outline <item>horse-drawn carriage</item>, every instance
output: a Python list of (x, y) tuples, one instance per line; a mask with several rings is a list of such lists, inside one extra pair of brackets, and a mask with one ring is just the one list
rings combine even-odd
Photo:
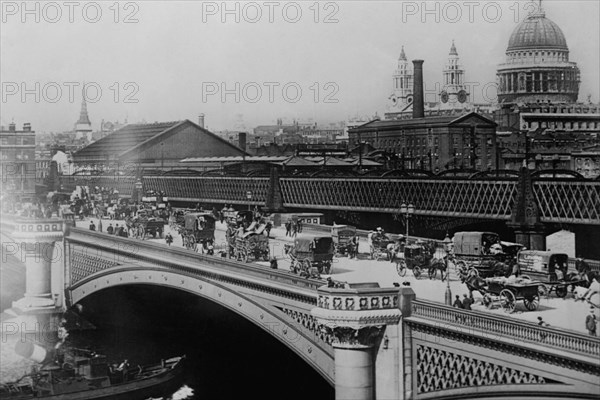
[(265, 261), (269, 261), (270, 256), (269, 245), (269, 238), (261, 232), (257, 231), (244, 232), (242, 236), (234, 236), (235, 245), (234, 243), (233, 254), (237, 260), (242, 260), (247, 263), (252, 256), (255, 261), (261, 260)]
[(378, 260), (389, 260), (392, 256), (392, 247), (395, 244), (393, 240), (389, 238), (386, 234), (378, 230), (378, 232), (373, 233), (371, 237), (370, 244), (370, 255), (371, 259)]
[(144, 240), (147, 235), (152, 235), (155, 239), (157, 235), (162, 238), (164, 230), (164, 224), (163, 220), (148, 216), (148, 213), (142, 209), (137, 212), (135, 217), (126, 217), (125, 222), (129, 237), (137, 238)]
[(290, 270), (294, 273), (298, 273), (302, 276), (319, 278), (321, 273), (330, 274), (334, 251), (333, 237), (326, 236), (300, 235), (295, 238), (293, 245), (286, 245), (285, 249), (290, 258)]
[(396, 263), (396, 269), (399, 276), (404, 277), (408, 269), (412, 270), (414, 276), (418, 279), (424, 270), (427, 270), (430, 279), (434, 279), (437, 275), (439, 269), (442, 281), (445, 277), (446, 263), (442, 260), (433, 258), (435, 251), (435, 242), (422, 242), (418, 241), (416, 244), (400, 246), (398, 250), (393, 257)]
[(456, 232), (453, 238), (453, 260), (458, 273), (464, 279), (465, 276), (473, 271), (482, 277), (508, 276), (511, 272), (508, 264), (504, 262), (506, 256), (502, 252), (499, 236), (495, 233), (487, 232)]
[(331, 232), (332, 236), (334, 245), (334, 255), (347, 255), (351, 258), (358, 254), (358, 244), (356, 227), (348, 225), (332, 225)]
[(184, 222), (180, 229), (180, 233), (183, 239), (183, 246), (189, 249), (198, 250), (198, 244), (201, 244), (201, 251), (209, 250), (209, 246), (213, 245), (215, 238), (214, 232), (215, 230), (215, 218), (213, 214), (208, 212), (199, 212), (195, 213), (189, 213), (184, 215)]
[(498, 303), (506, 312), (511, 313), (515, 310), (517, 302), (522, 300), (528, 311), (535, 311), (539, 305), (539, 282), (532, 281), (528, 279), (509, 279), (501, 277), (495, 278), (489, 278), (485, 279), (486, 285), (479, 290), (483, 295), (483, 304), (488, 308), (492, 308), (494, 304)]
[(567, 295), (570, 286), (572, 290), (577, 286), (589, 286), (588, 280), (584, 278), (580, 272), (568, 272), (568, 255), (563, 253), (557, 253), (545, 251), (522, 250), (517, 257), (517, 261), (520, 274), (522, 278), (532, 279), (540, 282), (539, 287), (539, 295), (549, 295), (553, 290), (557, 296), (563, 298)]

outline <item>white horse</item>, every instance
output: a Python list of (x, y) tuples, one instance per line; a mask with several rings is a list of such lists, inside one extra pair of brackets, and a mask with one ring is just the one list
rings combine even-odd
[(578, 286), (575, 289), (573, 293), (576, 301), (582, 301), (586, 300), (592, 304), (595, 308), (600, 308), (600, 283), (598, 279), (599, 278), (595, 278), (590, 285), (589, 288)]

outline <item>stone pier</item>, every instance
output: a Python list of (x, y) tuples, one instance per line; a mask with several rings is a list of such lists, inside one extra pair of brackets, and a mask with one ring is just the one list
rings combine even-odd
[[(333, 339), (335, 366), (335, 391), (337, 400), (370, 400), (375, 398), (377, 379), (375, 371), (383, 371), (375, 360), (375, 355), (380, 351), (387, 351), (390, 343), (386, 330), (391, 327), (390, 335), (397, 336), (394, 332), (397, 328), (401, 315), (399, 308), (398, 291), (394, 288), (381, 288), (376, 284), (359, 284), (360, 287), (336, 288), (323, 287), (318, 289), (318, 307), (313, 309), (311, 313)], [(396, 370), (398, 363), (390, 356), (388, 369)]]

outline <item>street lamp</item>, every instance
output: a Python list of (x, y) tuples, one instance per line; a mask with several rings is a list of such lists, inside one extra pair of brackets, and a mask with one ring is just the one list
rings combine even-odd
[(446, 281), (447, 283), (445, 295), (445, 304), (451, 306), (452, 304), (452, 295), (450, 287), (450, 273), (448, 263), (449, 256), (450, 256), (452, 240), (449, 237), (447, 233), (443, 241), (444, 247), (446, 254), (445, 260), (446, 274)]
[(138, 204), (141, 203), (142, 199), (142, 194), (143, 186), (142, 182), (140, 178), (138, 178), (135, 184), (135, 188), (137, 192), (137, 198), (134, 200), (138, 202)]
[(251, 191), (247, 191), (246, 196), (248, 200), (248, 210), (251, 210), (251, 206), (250, 202), (252, 198), (252, 193)]
[(409, 220), (412, 215), (415, 211), (415, 207), (411, 204), (406, 205), (405, 203), (402, 203), (400, 207), (400, 213), (404, 215), (406, 220), (406, 243), (408, 246), (409, 226)]

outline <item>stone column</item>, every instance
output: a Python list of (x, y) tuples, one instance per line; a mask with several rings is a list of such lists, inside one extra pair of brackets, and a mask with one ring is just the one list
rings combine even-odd
[(63, 239), (63, 221), (56, 219), (34, 220), (21, 219), (14, 222), (14, 231), (10, 235), (18, 247), (18, 254), (16, 254), (25, 265), (26, 271), (26, 291), (23, 298), (13, 302), (13, 308), (22, 313), (51, 312), (56, 310), (55, 300), (51, 288), (51, 268), (53, 260), (63, 257), (61, 246), (55, 246), (55, 243)]
[(339, 289), (325, 287), (319, 288), (318, 306), (310, 312), (333, 339), (335, 366), (335, 384), (336, 400), (371, 400), (375, 398), (375, 382), (374, 351), (380, 346), (385, 326), (389, 324), (398, 324), (401, 314), (398, 308), (398, 293), (396, 288), (385, 289), (377, 287), (356, 289), (350, 288)]

